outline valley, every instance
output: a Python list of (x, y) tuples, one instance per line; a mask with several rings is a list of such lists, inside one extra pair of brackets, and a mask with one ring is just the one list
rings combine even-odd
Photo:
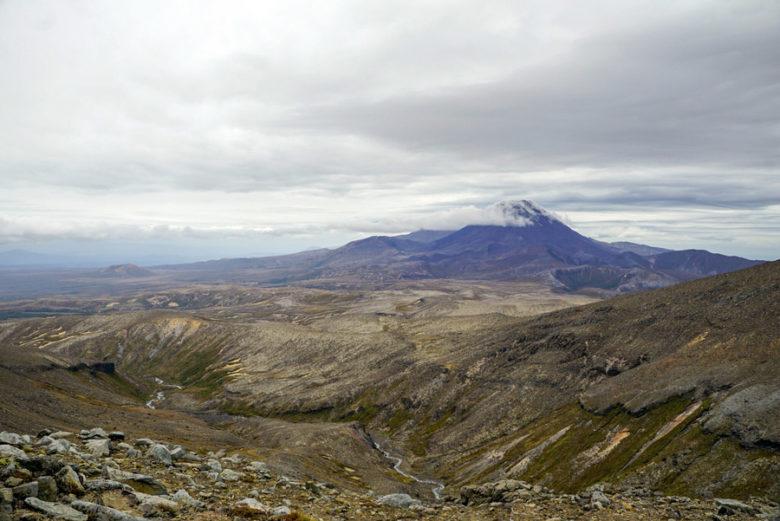
[(315, 479), (347, 490), (401, 493), (433, 501), (432, 482), (444, 482), (443, 497), (456, 499), (472, 486), (518, 479), (562, 493), (575, 493), (602, 482), (617, 490), (643, 489), (684, 496), (780, 499), (780, 445), (779, 328), (780, 263), (775, 262), (736, 272), (607, 300), (556, 291), (540, 285), (484, 281), (410, 281), (372, 291), (354, 289), (198, 287), (112, 298), (70, 300), (77, 313), (0, 322), (2, 402), (0, 428), (21, 432), (42, 428), (77, 429), (98, 424), (194, 446), (222, 446), (261, 458), (274, 470), (297, 479)]

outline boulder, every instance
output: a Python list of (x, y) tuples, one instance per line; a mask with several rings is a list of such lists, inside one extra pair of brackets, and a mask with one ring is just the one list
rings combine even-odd
[(108, 434), (108, 438), (112, 441), (116, 442), (120, 442), (124, 440), (126, 437), (125, 433), (121, 431), (113, 431), (109, 433)]
[(3, 431), (0, 434), (0, 443), (11, 445), (19, 447), (23, 446), (25, 443), (23, 439), (19, 434)]
[(87, 521), (88, 517), (85, 513), (80, 512), (68, 506), (42, 500), (32, 497), (25, 498), (25, 504), (30, 508), (58, 521)]
[(110, 440), (107, 438), (99, 438), (97, 439), (92, 439), (86, 442), (86, 447), (90, 454), (96, 457), (102, 457), (110, 455)]
[(105, 467), (105, 474), (111, 479), (130, 485), (133, 489), (142, 493), (153, 495), (166, 495), (167, 491), (166, 487), (154, 477), (149, 475), (133, 473), (124, 471), (110, 467)]
[(100, 519), (102, 521), (150, 521), (145, 518), (134, 516), (106, 506), (79, 500), (71, 502), (71, 507), (96, 519)]
[(7, 444), (0, 444), (0, 457), (11, 457), (20, 460), (27, 459), (26, 453), (22, 450), (11, 445)]
[(407, 494), (400, 493), (398, 494), (390, 494), (379, 497), (376, 501), (377, 503), (398, 508), (408, 508), (422, 504), (419, 500), (413, 498)]
[(50, 455), (53, 454), (63, 454), (69, 452), (71, 447), (71, 443), (67, 440), (63, 438), (61, 439), (56, 439), (55, 437), (55, 441), (47, 446), (46, 453)]
[(232, 482), (241, 480), (247, 475), (242, 472), (236, 471), (229, 469), (224, 469), (219, 475), (222, 480), (228, 482)]
[(37, 478), (38, 486), (38, 491), (37, 498), (44, 501), (53, 502), (57, 500), (58, 488), (56, 481), (52, 476), (41, 476)]
[(247, 517), (253, 519), (262, 519), (272, 513), (273, 509), (270, 507), (252, 498), (244, 498), (233, 505), (231, 509), (231, 513), (238, 516)]
[(722, 515), (733, 515), (737, 513), (745, 513), (749, 515), (757, 515), (763, 513), (760, 509), (737, 500), (732, 499), (716, 498), (715, 503), (718, 508), (718, 513)]
[(98, 427), (99, 428), (94, 428), (86, 432), (86, 434), (83, 430), (81, 436), (87, 439), (108, 439), (108, 435), (103, 429)]
[(160, 496), (156, 496), (135, 492), (130, 495), (140, 511), (146, 516), (158, 516), (162, 514), (175, 514), (179, 509), (179, 503), (170, 499)]
[(161, 444), (153, 444), (149, 449), (146, 454), (147, 456), (160, 463), (166, 466), (172, 465), (172, 461), (170, 452), (166, 446)]
[(97, 491), (120, 490), (126, 486), (118, 481), (108, 479), (97, 479), (95, 480), (88, 480), (84, 482), (84, 489), (91, 491)]
[(83, 495), (85, 491), (77, 473), (69, 466), (65, 466), (56, 474), (55, 478), (57, 481), (58, 486), (64, 493), (72, 493), (78, 495)]
[(201, 509), (205, 507), (205, 503), (202, 502), (191, 497), (187, 491), (183, 489), (179, 489), (173, 496), (173, 499), (183, 506), (192, 508)]
[(17, 500), (24, 499), (28, 497), (37, 497), (39, 489), (37, 480), (32, 482), (23, 484), (13, 487), (13, 497)]

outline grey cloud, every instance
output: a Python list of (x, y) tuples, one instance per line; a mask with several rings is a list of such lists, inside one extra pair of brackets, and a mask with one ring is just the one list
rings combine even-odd
[(469, 158), (497, 155), (495, 162), (522, 169), (574, 165), (594, 166), (688, 164), (739, 167), (778, 167), (780, 155), (776, 130), (780, 120), (780, 5), (760, 1), (750, 6), (707, 5), (672, 20), (666, 19), (649, 26), (631, 25), (622, 32), (585, 40), (565, 58), (533, 67), (525, 67), (493, 83), (401, 95), (378, 101), (348, 103), (302, 111), (300, 118), (313, 126), (335, 132), (364, 134), (415, 150), (438, 150)]

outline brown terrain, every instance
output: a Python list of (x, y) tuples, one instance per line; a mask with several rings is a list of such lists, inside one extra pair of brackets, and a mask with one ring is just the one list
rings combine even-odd
[[(184, 518), (220, 519), (231, 514), (232, 503), (255, 489), (265, 504), (290, 502), (297, 511), (323, 519), (379, 519), (418, 518), (499, 519), (595, 517), (621, 519), (712, 519), (712, 515), (771, 515), (780, 499), (780, 323), (780, 262), (595, 303), (592, 297), (560, 292), (532, 282), (404, 280), (379, 290), (203, 286), (88, 298), (62, 297), (49, 302), (70, 314), (33, 318), (9, 318), (0, 324), (0, 429), (34, 435), (41, 429), (78, 431), (98, 427), (184, 446), (201, 454), (221, 449), (265, 462), (276, 486), (257, 477), (220, 487), (195, 465), (170, 470), (112, 446), (111, 464), (154, 473), (171, 489), (206, 490), (215, 500)], [(377, 505), (374, 494), (406, 493), (423, 501), (421, 508), (405, 509)], [(23, 316), (26, 309), (42, 310), (42, 301), (5, 302), (6, 317)], [(100, 496), (136, 513), (127, 490)], [(750, 511), (716, 505), (713, 498), (735, 498), (753, 505)], [(435, 501), (428, 479), (445, 484), (443, 501)], [(175, 473), (187, 474), (205, 489), (189, 487)], [(304, 486), (310, 481), (328, 490), (319, 497)], [(281, 475), (304, 485), (277, 485)], [(398, 469), (380, 448), (401, 459)], [(603, 490), (610, 504), (593, 500)], [(87, 459), (84, 468), (103, 468)]]

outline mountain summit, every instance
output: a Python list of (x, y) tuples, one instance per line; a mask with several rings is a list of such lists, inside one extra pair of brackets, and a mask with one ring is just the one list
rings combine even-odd
[(530, 200), (520, 200), (516, 201), (500, 201), (488, 207), (486, 211), (489, 215), (496, 214), (505, 221), (505, 226), (517, 226), (519, 227), (537, 225), (542, 225), (554, 222), (562, 222), (555, 215)]

